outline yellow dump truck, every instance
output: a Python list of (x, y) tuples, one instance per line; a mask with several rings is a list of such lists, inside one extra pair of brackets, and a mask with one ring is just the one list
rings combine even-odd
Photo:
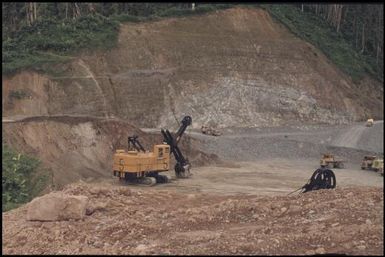
[(367, 120), (366, 125), (368, 127), (372, 127), (374, 123), (374, 120), (371, 118)]
[(365, 156), (364, 156), (362, 161), (361, 164), (361, 169), (365, 170), (366, 169), (371, 170), (373, 165), (374, 160), (377, 158), (376, 156), (372, 155), (367, 155)]
[(383, 158), (380, 158), (376, 156), (370, 155), (372, 156), (364, 156), (364, 157), (361, 163), (361, 169), (372, 170), (378, 172), (383, 175), (383, 166), (384, 166), (383, 162)]
[(341, 159), (337, 158), (332, 154), (328, 153), (326, 153), (322, 155), (320, 162), (321, 167), (334, 168), (344, 168), (344, 163), (345, 161)]
[(381, 174), (382, 175), (383, 175), (384, 161), (382, 158), (378, 158), (373, 161), (372, 169), (377, 172)]

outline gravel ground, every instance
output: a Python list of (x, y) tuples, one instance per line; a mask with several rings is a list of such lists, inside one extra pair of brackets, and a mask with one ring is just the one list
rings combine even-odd
[[(234, 128), (223, 130), (223, 135), (218, 137), (203, 135), (197, 131), (189, 132), (190, 136), (201, 141), (197, 146), (199, 149), (208, 153), (213, 153), (226, 160), (241, 161), (250, 161), (268, 158), (281, 158), (296, 159), (300, 158), (309, 159), (319, 159), (322, 153), (330, 152), (350, 162), (357, 163), (361, 162), (363, 155), (370, 154), (383, 154), (383, 123), (379, 122), (370, 128), (364, 127), (363, 123), (356, 123), (349, 125), (341, 125), (335, 126), (323, 125), (265, 128)], [(338, 140), (341, 145), (349, 145), (350, 142), (343, 142), (344, 136), (350, 132), (352, 128), (360, 127), (363, 126), (364, 130), (357, 141), (358, 143), (356, 148), (335, 145)]]
[[(207, 136), (193, 131), (188, 133), (194, 140), (190, 141), (204, 152), (217, 154), (228, 166), (211, 166), (196, 168), (192, 178), (154, 187), (129, 187), (105, 181), (97, 183), (77, 183), (68, 185), (62, 190), (68, 194), (88, 196), (90, 206), (104, 206), (80, 221), (40, 222), (26, 221), (27, 205), (11, 211), (3, 213), (2, 248), (4, 254), (147, 254), (197, 255), (201, 254), (304, 255), (323, 254), (378, 255), (383, 254), (383, 178), (377, 174), (350, 168), (358, 164), (366, 151), (354, 148), (331, 146), (334, 140), (342, 138), (358, 124), (347, 126), (305, 126), (297, 128), (233, 129), (224, 131), (224, 135), (219, 137)], [(286, 194), (303, 185), (317, 166), (320, 154), (325, 151), (330, 151), (351, 161), (347, 169), (335, 171), (338, 178), (337, 189), (315, 191), (304, 194)], [(365, 140), (367, 133), (361, 133), (362, 139), (369, 144), (379, 136), (373, 132), (381, 133), (381, 128), (373, 127), (367, 132), (373, 139)], [(251, 161), (246, 163), (238, 161)]]
[(230, 196), (218, 194), (182, 194), (168, 190), (119, 187), (107, 185), (89, 185), (81, 183), (67, 186), (63, 191), (69, 194), (88, 196), (91, 206), (96, 204), (105, 206), (79, 221), (41, 222), (25, 221), (26, 206), (2, 214), (3, 221), (2, 234), (2, 249), (4, 254), (148, 254), (196, 255), (207, 254), (215, 255), (226, 254), (279, 255), (328, 254), (367, 255), (381, 255), (383, 251), (383, 189), (362, 187), (315, 191), (304, 194), (285, 196), (250, 196), (246, 195)]

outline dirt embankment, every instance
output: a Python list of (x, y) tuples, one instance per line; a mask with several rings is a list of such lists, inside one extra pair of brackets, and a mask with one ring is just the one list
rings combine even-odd
[(298, 195), (268, 197), (264, 196), (236, 196), (205, 194), (181, 194), (177, 192), (162, 190), (158, 188), (132, 189), (125, 187), (113, 187), (103, 184), (89, 185), (82, 183), (67, 186), (64, 191), (69, 194), (89, 196), (90, 204), (101, 204), (105, 207), (79, 221), (41, 222), (25, 221), (27, 206), (3, 213), (2, 246), (3, 254), (178, 254), (216, 254), (290, 255), (317, 254), (378, 255), (383, 254), (383, 189), (375, 188), (338, 188), (334, 190), (321, 190)]
[[(163, 138), (159, 135), (151, 135), (128, 123), (117, 119), (108, 119), (87, 117), (65, 116), (53, 117), (39, 117), (29, 118), (13, 123), (3, 123), (3, 142), (10, 145), (19, 151), (38, 157), (43, 163), (44, 168), (48, 169), (51, 175), (51, 181), (56, 187), (60, 187), (64, 185), (81, 179), (86, 180), (98, 178), (107, 178), (112, 176), (112, 159), (115, 149), (127, 149), (127, 136), (138, 135), (140, 141), (146, 150), (152, 150), (153, 144), (158, 144), (163, 142)], [(198, 166), (210, 163), (215, 163), (218, 158), (213, 155), (209, 155), (201, 151), (194, 148), (194, 145), (186, 134), (180, 143), (181, 149), (185, 155), (189, 157), (193, 165)]]
[[(317, 49), (296, 37), (283, 26), (273, 21), (267, 12), (261, 9), (233, 8), (201, 16), (167, 19), (160, 21), (136, 24), (125, 23), (121, 28), (117, 47), (107, 52), (95, 52), (81, 55), (71, 63), (54, 66), (55, 74), (40, 74), (32, 72), (23, 72), (15, 76), (3, 79), (3, 116), (24, 115), (84, 114), (105, 117), (114, 115), (142, 127), (163, 127), (174, 122), (174, 116), (181, 117), (186, 114), (192, 115), (196, 128), (208, 122), (221, 127), (236, 126), (276, 126), (301, 121), (307, 123), (342, 123), (372, 116), (376, 119), (383, 118), (383, 88), (381, 83), (368, 78), (355, 85), (348, 76), (342, 73)], [(12, 91), (23, 91), (23, 97), (17, 98)]]

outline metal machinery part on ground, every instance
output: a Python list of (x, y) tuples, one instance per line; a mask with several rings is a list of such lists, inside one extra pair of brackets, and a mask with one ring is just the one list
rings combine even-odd
[(204, 134), (216, 136), (220, 136), (221, 134), (222, 133), (218, 130), (207, 126), (202, 126), (201, 128), (201, 132)]
[(190, 164), (187, 158), (183, 156), (177, 144), (180, 140), (187, 127), (191, 124), (192, 120), (190, 116), (185, 116), (182, 121), (182, 124), (176, 134), (175, 139), (168, 130), (161, 130), (164, 137), (164, 142), (161, 144), (153, 145), (153, 152), (146, 151), (140, 143), (137, 136), (128, 137), (128, 151), (121, 149), (117, 149), (113, 157), (113, 175), (130, 183), (136, 183), (148, 185), (153, 185), (157, 183), (165, 183), (169, 182), (169, 177), (165, 175), (160, 175), (161, 172), (169, 171), (170, 167), (170, 156), (172, 152), (176, 160), (175, 173), (178, 178), (185, 178), (190, 176)]
[(334, 173), (332, 170), (325, 168), (321, 168), (317, 169), (313, 174), (309, 180), (309, 182), (302, 187), (303, 191), (303, 193), (314, 190), (325, 189), (332, 189), (336, 187), (336, 178)]
[(305, 185), (290, 193), (289, 194), (293, 193), (301, 189), (301, 193), (305, 193), (310, 191), (322, 189), (332, 189), (336, 187), (336, 177), (333, 171), (327, 168), (323, 167), (319, 168), (313, 173), (311, 177)]
[(344, 168), (344, 161), (340, 159), (335, 158), (333, 154), (327, 153), (328, 154), (323, 154), (321, 159), (320, 162), (321, 167), (334, 168)]

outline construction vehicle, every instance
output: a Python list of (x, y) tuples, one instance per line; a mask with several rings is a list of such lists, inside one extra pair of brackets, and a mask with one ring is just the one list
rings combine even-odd
[(177, 144), (180, 140), (187, 127), (191, 124), (192, 120), (190, 116), (185, 116), (181, 123), (182, 123), (174, 138), (168, 130), (161, 130), (164, 140), (163, 144), (154, 145), (152, 152), (146, 151), (139, 141), (137, 136), (132, 136), (128, 137), (128, 148), (126, 152), (124, 149), (117, 149), (113, 157), (113, 175), (129, 183), (142, 184), (151, 186), (157, 183), (169, 183), (170, 177), (166, 175), (161, 175), (158, 173), (169, 171), (170, 169), (170, 158), (171, 153), (175, 156), (176, 162), (174, 169), (177, 178), (186, 178), (190, 176), (190, 164), (187, 158), (183, 156)]
[(218, 130), (207, 126), (202, 126), (201, 128), (201, 132), (204, 134), (216, 136), (220, 136), (221, 134), (222, 133)]
[(366, 157), (365, 155), (361, 163), (361, 169), (371, 170), (376, 171), (383, 174), (383, 159), (373, 155), (367, 155)]
[(344, 168), (344, 163), (345, 161), (341, 159), (336, 158), (333, 154), (327, 153), (325, 154), (323, 154), (321, 159), (320, 162), (321, 167), (334, 168)]
[(384, 176), (383, 162), (382, 165), (383, 166), (378, 169), (378, 173), (382, 176)]
[(376, 158), (376, 156), (370, 155), (365, 155), (361, 163), (361, 169), (365, 170), (366, 169), (371, 170), (373, 163), (373, 162)]
[(370, 118), (370, 119), (367, 120), (366, 125), (368, 127), (372, 127), (374, 123), (374, 120)]
[(383, 176), (384, 160), (381, 158), (376, 158), (373, 162), (372, 169), (375, 171), (379, 173)]

